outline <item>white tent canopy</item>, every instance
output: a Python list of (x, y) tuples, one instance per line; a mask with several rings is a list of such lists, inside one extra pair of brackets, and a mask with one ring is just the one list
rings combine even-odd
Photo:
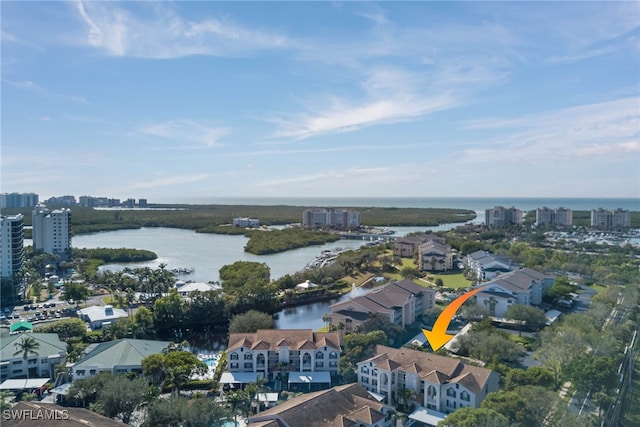
[(51, 380), (48, 378), (33, 378), (29, 379), (8, 379), (3, 382), (0, 386), (0, 390), (29, 390), (39, 388), (45, 385), (45, 384)]
[(257, 381), (257, 373), (251, 372), (238, 372), (234, 373), (228, 372), (223, 372), (220, 381), (221, 384), (246, 384), (253, 383)]
[(331, 383), (331, 377), (329, 372), (290, 372), (288, 381), (290, 384), (295, 383)]

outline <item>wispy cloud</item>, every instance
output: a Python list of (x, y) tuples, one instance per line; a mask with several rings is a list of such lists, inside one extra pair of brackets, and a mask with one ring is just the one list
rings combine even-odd
[(245, 27), (227, 18), (218, 19), (210, 18), (198, 21), (189, 20), (180, 16), (172, 9), (164, 4), (139, 4), (146, 15), (139, 14), (135, 15), (111, 2), (77, 2), (76, 7), (77, 13), (88, 30), (84, 39), (85, 44), (104, 51), (109, 55), (164, 59), (175, 58), (193, 55), (238, 56), (257, 49), (277, 49), (285, 47), (289, 42), (285, 36), (276, 33)]
[(219, 139), (230, 133), (227, 128), (210, 126), (191, 120), (183, 119), (173, 120), (148, 125), (141, 127), (138, 131), (143, 134), (167, 139), (180, 142), (194, 144), (198, 147), (211, 147), (219, 145)]
[(201, 174), (182, 175), (159, 178), (151, 181), (138, 182), (131, 185), (131, 188), (136, 189), (152, 188), (172, 186), (186, 184), (204, 180), (210, 176), (210, 174), (200, 173)]
[(273, 136), (302, 139), (329, 133), (349, 132), (373, 125), (396, 123), (411, 120), (458, 105), (460, 101), (451, 91), (431, 93), (430, 86), (424, 84), (424, 78), (413, 72), (409, 72), (400, 68), (387, 66), (373, 68), (366, 71), (364, 80), (360, 83), (361, 93), (359, 101), (343, 96), (329, 96), (318, 106), (306, 106), (307, 112), (271, 120), (280, 127)]
[(2, 82), (6, 83), (14, 87), (23, 89), (27, 90), (46, 96), (65, 99), (73, 101), (79, 103), (89, 105), (89, 101), (85, 98), (80, 96), (72, 95), (61, 94), (47, 89), (42, 87), (34, 82), (29, 80), (23, 80), (15, 81), (3, 79)]
[(2, 43), (15, 44), (17, 45), (30, 47), (35, 49), (42, 50), (42, 47), (36, 44), (31, 43), (18, 38), (14, 35), (5, 31), (0, 31), (0, 39)]
[(610, 101), (579, 106), (511, 119), (490, 118), (490, 119), (466, 122), (467, 129), (488, 130), (500, 130), (508, 132), (507, 136), (481, 140), (482, 148), (472, 148), (464, 151), (464, 161), (477, 163), (516, 162), (541, 164), (547, 162), (558, 163), (577, 158), (603, 158), (612, 157), (623, 158), (630, 153), (638, 153), (640, 149), (640, 112), (638, 108), (640, 97), (630, 97)]
[(301, 139), (328, 133), (353, 131), (371, 125), (396, 123), (409, 120), (451, 107), (456, 104), (455, 99), (449, 94), (443, 94), (429, 99), (418, 99), (414, 97), (377, 99), (365, 101), (359, 104), (353, 103), (343, 99), (335, 98), (331, 100), (325, 110), (314, 115), (307, 113), (288, 119), (281, 119), (276, 121), (280, 128), (273, 137), (291, 137)]

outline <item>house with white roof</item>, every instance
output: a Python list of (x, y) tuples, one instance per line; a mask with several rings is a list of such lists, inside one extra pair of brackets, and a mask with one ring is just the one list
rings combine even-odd
[(125, 310), (116, 308), (110, 305), (104, 306), (92, 306), (78, 310), (78, 316), (90, 324), (91, 329), (95, 330), (107, 326), (121, 318), (125, 318), (129, 316)]
[(143, 359), (153, 354), (157, 354), (161, 353), (169, 346), (170, 342), (164, 341), (129, 339), (120, 339), (112, 341), (105, 342), (94, 345), (88, 347), (84, 354), (77, 362), (70, 366), (70, 371), (74, 381), (91, 377), (96, 375), (100, 372), (106, 371), (114, 374), (132, 372), (139, 374), (142, 373), (141, 363)]
[(191, 282), (180, 285), (181, 282), (176, 282), (178, 294), (184, 298), (189, 298), (195, 292), (199, 292), (203, 293), (209, 291), (217, 290), (221, 289), (221, 286), (207, 283), (197, 282)]
[(536, 306), (542, 304), (542, 297), (553, 284), (555, 280), (555, 276), (544, 274), (529, 268), (522, 269), (500, 275), (491, 281), (481, 285), (485, 289), (474, 296), (476, 303), (488, 307), (493, 315), (497, 317), (504, 317), (509, 306), (515, 304), (531, 305)]
[[(52, 333), (23, 333), (2, 338), (0, 346), (0, 378), (2, 381), (13, 378), (22, 378), (27, 376), (27, 369), (30, 378), (53, 378), (55, 366), (63, 362), (67, 354), (67, 344), (59, 339), (58, 334)], [(25, 336), (34, 339), (38, 344), (38, 348), (35, 350), (37, 354), (29, 354), (26, 363), (21, 354), (14, 354), (19, 351), (17, 345)]]

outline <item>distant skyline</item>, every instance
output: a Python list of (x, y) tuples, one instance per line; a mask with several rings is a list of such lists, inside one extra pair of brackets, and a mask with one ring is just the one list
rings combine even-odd
[(148, 199), (152, 203), (239, 197), (598, 197), (640, 198), (640, 3), (636, 2), (99, 2), (1, 2), (2, 117), (1, 192), (37, 192), (42, 199), (66, 194)]

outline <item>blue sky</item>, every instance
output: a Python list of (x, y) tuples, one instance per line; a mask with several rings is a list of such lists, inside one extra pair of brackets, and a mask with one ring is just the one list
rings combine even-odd
[(176, 2), (1, 2), (2, 36), (2, 192), (37, 192), (43, 197), (63, 194), (145, 198), (152, 202), (175, 202), (197, 198), (237, 197), (472, 196), (495, 197), (640, 197), (640, 5), (635, 2)]

